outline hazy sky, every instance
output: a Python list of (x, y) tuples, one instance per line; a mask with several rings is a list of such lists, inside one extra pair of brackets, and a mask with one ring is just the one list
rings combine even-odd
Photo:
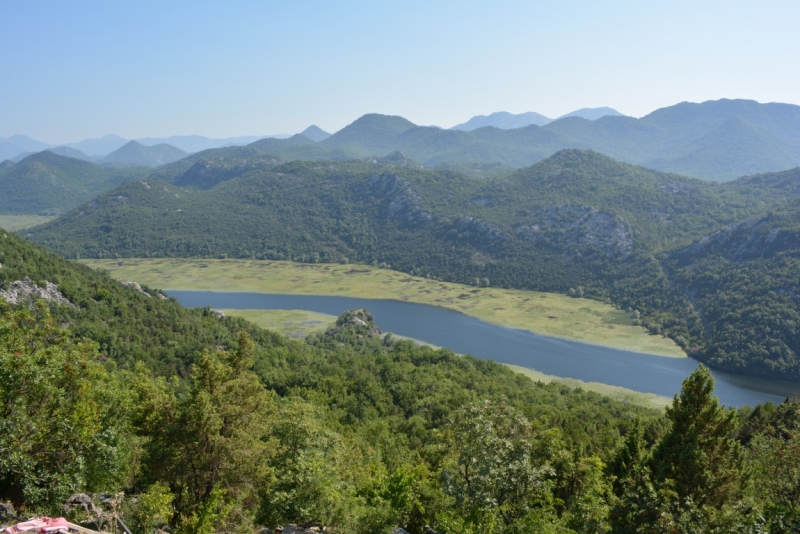
[(503, 110), (513, 112), (536, 111), (552, 117), (583, 107), (610, 106), (635, 117), (681, 101), (739, 98), (800, 104), (800, 1), (530, 1), (282, 1), (73, 1), (0, 0), (0, 137), (21, 133), (53, 144), (114, 133), (128, 138), (193, 134), (221, 137), (254, 134), (295, 133), (314, 123), (331, 132), (370, 112), (401, 115), (416, 123), (449, 127), (474, 115)]

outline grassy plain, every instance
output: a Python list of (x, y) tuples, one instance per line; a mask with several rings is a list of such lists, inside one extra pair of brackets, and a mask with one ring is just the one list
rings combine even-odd
[[(234, 310), (224, 309), (226, 315), (242, 317), (264, 328), (275, 331), (294, 339), (302, 339), (308, 335), (324, 331), (335, 322), (336, 316), (300, 310)], [(511, 369), (541, 383), (559, 382), (573, 388), (581, 388), (588, 391), (593, 391), (612, 398), (619, 401), (651, 408), (661, 408), (667, 405), (672, 399), (650, 393), (639, 392), (624, 388), (596, 382), (586, 382), (579, 380), (548, 375), (535, 370), (513, 365), (506, 365)], [(427, 345), (436, 350), (440, 347), (411, 338), (394, 334), (395, 338), (411, 340), (420, 345)]]
[(309, 335), (324, 331), (337, 320), (336, 316), (302, 310), (222, 309), (225, 315), (241, 317), (263, 328), (276, 332), (293, 339), (302, 339)]
[(262, 293), (345, 296), (369, 299), (392, 299), (434, 305), (459, 311), (491, 323), (528, 330), (540, 334), (645, 353), (685, 358), (683, 351), (668, 338), (651, 335), (642, 327), (634, 325), (630, 315), (611, 306), (593, 300), (573, 298), (557, 294), (495, 288), (478, 288), (411, 276), (404, 273), (362, 265), (310, 264), (276, 261), (192, 259), (149, 259), (83, 260), (86, 265), (106, 270), (117, 279), (130, 280), (165, 289), (257, 292)]
[(54, 216), (24, 215), (4, 215), (0, 214), (0, 228), (13, 232), (24, 229), (31, 228), (38, 225), (46, 223), (55, 218)]

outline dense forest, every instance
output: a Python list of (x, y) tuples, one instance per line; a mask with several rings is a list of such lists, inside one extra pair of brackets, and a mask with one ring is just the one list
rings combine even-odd
[[(565, 150), (530, 167), (500, 176), (465, 175), (453, 169), (427, 169), (402, 154), (356, 161), (286, 162), (251, 150), (230, 149), (224, 157), (160, 169), (162, 181), (136, 180), (122, 185), (50, 223), (29, 231), (26, 236), (68, 257), (219, 257), (290, 260), (304, 262), (349, 262), (384, 265), (410, 273), (456, 282), (559, 292), (606, 301), (634, 313), (653, 334), (668, 336), (698, 359), (723, 370), (773, 378), (800, 379), (800, 365), (796, 333), (799, 305), (797, 224), (798, 170), (753, 176), (722, 185), (627, 165), (590, 151)], [(741, 255), (738, 240), (746, 240), (749, 253)]]
[[(733, 410), (717, 405), (711, 376), (703, 366), (690, 376), (666, 413), (624, 404), (564, 385), (535, 383), (496, 363), (399, 341), (380, 331), (367, 310), (348, 311), (326, 332), (296, 342), (207, 309), (186, 310), (154, 289), (123, 284), (8, 234), (0, 234), (0, 289), (7, 290), (20, 281), (42, 287), (52, 281), (69, 302), (24, 300), (12, 306), (0, 298), (0, 500), (17, 516), (67, 513), (72, 519), (98, 525), (117, 514), (139, 534), (163, 528), (175, 533), (250, 532), (291, 523), (324, 527), (331, 533), (388, 533), (398, 526), (411, 533), (613, 532), (794, 532), (800, 525), (797, 470), (800, 465), (800, 405), (794, 402)], [(77, 491), (97, 496), (91, 507), (61, 507)]]

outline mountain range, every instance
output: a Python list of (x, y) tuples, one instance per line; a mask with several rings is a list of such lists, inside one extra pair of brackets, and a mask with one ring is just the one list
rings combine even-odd
[[(419, 126), (401, 117), (372, 114), (365, 115), (332, 135), (313, 125), (297, 135), (261, 139), (247, 145), (270, 155), (285, 159), (347, 159), (385, 156), (397, 150), (427, 166), (460, 163), (500, 164), (515, 167), (528, 166), (566, 148), (592, 149), (619, 160), (656, 169), (717, 181), (727, 181), (745, 175), (784, 170), (800, 165), (800, 106), (774, 103), (766, 104), (745, 100), (716, 100), (698, 104), (686, 102), (657, 110), (639, 119), (620, 115), (610, 108), (581, 109), (553, 121), (534, 113), (516, 115), (500, 112), (487, 117), (473, 117), (469, 131), (453, 129)], [(209, 148), (192, 154), (214, 158), (214, 150), (221, 150), (252, 139), (211, 140), (197, 136), (142, 140), (141, 145), (170, 144), (158, 142), (172, 140), (177, 148), (185, 147), (190, 152), (204, 146), (227, 144), (222, 148)], [(92, 158), (98, 147), (120, 149), (127, 141), (112, 135), (98, 140), (90, 140), (66, 146), (85, 154), (60, 152), (73, 157), (111, 163), (107, 158)], [(23, 136), (0, 140), (0, 152), (15, 140), (32, 148), (38, 142)], [(147, 164), (154, 165), (166, 159), (153, 157)]]
[[(404, 155), (349, 161), (283, 161), (251, 147), (226, 149), (251, 152), (246, 160), (228, 156), (214, 160), (202, 157), (186, 169), (185, 159), (167, 166), (144, 180), (128, 181), (51, 222), (27, 231), (28, 238), (69, 257), (223, 257), (387, 264), (401, 271), (467, 284), (486, 279), (493, 285), (574, 294), (608, 301), (635, 314), (653, 334), (669, 336), (697, 358), (724, 370), (766, 377), (800, 379), (800, 347), (795, 325), (800, 324), (800, 169), (743, 178), (722, 185), (622, 163), (592, 151), (563, 150), (531, 166), (501, 176), (478, 178), (447, 169), (429, 169)], [(313, 142), (295, 137), (297, 148)], [(751, 343), (742, 343), (741, 332), (747, 332)], [(404, 121), (393, 119), (390, 123), (401, 129)]]
[[(83, 156), (78, 158), (97, 162), (131, 141), (116, 135), (110, 134), (100, 138), (86, 139), (79, 142), (56, 145), (41, 142), (24, 135), (17, 135), (0, 139), (0, 160), (9, 159), (18, 161), (30, 154), (48, 149), (61, 150), (56, 152), (63, 155), (69, 155), (62, 149), (72, 149), (80, 152)], [(145, 146), (152, 146), (160, 144), (168, 144), (189, 153), (214, 148), (245, 145), (266, 137), (283, 138), (291, 137), (287, 133), (270, 136), (244, 136), (228, 138), (210, 138), (198, 135), (180, 136), (174, 136), (162, 138), (143, 138), (134, 140)]]
[(475, 116), (466, 122), (452, 127), (453, 130), (471, 131), (482, 127), (491, 126), (502, 129), (512, 129), (525, 127), (531, 125), (543, 126), (556, 120), (568, 117), (578, 117), (590, 120), (595, 120), (605, 116), (623, 116), (617, 111), (608, 107), (583, 108), (561, 116), (556, 119), (552, 119), (535, 112), (529, 112), (518, 114), (513, 114), (506, 112), (496, 112), (487, 116), (481, 115)]
[[(590, 149), (628, 163), (715, 181), (727, 181), (746, 175), (784, 170), (800, 165), (800, 106), (785, 104), (764, 104), (743, 100), (718, 100), (699, 104), (683, 103), (656, 111), (640, 119), (623, 116), (605, 116), (592, 121), (578, 117), (565, 117), (542, 126), (530, 125), (522, 128), (506, 129), (487, 127), (466, 131), (419, 126), (402, 117), (373, 114), (364, 115), (346, 127), (318, 142), (299, 134), (287, 139), (263, 139), (241, 149), (243, 154), (252, 149), (286, 160), (342, 160), (384, 156), (397, 150), (428, 167), (456, 163), (498, 163), (513, 167), (525, 167), (567, 148)], [(181, 165), (189, 165), (201, 158), (216, 158), (215, 154), (235, 154), (225, 148), (192, 154)]]

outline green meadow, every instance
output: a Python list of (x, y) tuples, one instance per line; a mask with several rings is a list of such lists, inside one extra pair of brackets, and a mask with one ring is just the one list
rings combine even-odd
[(54, 216), (24, 215), (4, 215), (0, 214), (0, 228), (10, 231), (16, 231), (29, 228), (43, 224), (55, 218)]
[(392, 299), (439, 306), (461, 312), (491, 323), (528, 330), (540, 334), (639, 352), (674, 357), (685, 357), (684, 353), (671, 339), (650, 334), (643, 328), (636, 325), (629, 314), (601, 302), (557, 294), (496, 288), (478, 288), (412, 276), (400, 272), (363, 265), (312, 264), (278, 261), (190, 259), (167, 258), (153, 259), (82, 260), (86, 265), (106, 270), (117, 279), (134, 281), (155, 287), (178, 290), (202, 290), (352, 297), (370, 299)]

